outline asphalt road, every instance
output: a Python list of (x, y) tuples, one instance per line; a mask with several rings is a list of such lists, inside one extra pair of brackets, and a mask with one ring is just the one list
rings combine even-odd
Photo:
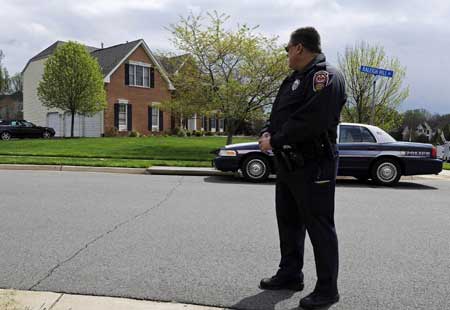
[[(260, 278), (271, 275), (276, 271), (279, 258), (278, 240), (274, 206), (274, 183), (248, 184), (232, 177), (187, 177), (58, 172), (0, 171), (0, 288), (28, 289), (72, 293), (115, 296), (219, 306), (241, 309), (296, 309), (300, 298), (312, 290), (315, 279), (312, 251), (308, 241), (305, 257), (305, 291), (294, 294), (288, 291), (268, 292), (257, 289)], [(403, 182), (397, 188), (383, 188), (344, 180), (338, 184), (336, 220), (340, 245), (340, 292), (343, 299), (331, 309), (450, 309), (450, 181), (419, 180)]]

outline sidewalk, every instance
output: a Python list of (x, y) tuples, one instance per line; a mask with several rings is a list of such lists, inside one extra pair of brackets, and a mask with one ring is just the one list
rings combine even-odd
[(159, 302), (109, 297), (104, 297), (81, 295), (76, 295), (48, 292), (26, 291), (0, 289), (0, 310), (210, 310), (225, 310), (225, 308), (220, 308), (209, 306), (202, 306), (176, 303), (172, 302)]

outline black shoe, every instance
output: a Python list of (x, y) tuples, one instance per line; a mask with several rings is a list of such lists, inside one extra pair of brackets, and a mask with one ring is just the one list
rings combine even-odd
[(281, 290), (283, 289), (297, 291), (302, 291), (304, 287), (304, 284), (302, 280), (283, 277), (275, 275), (276, 276), (274, 276), (270, 278), (266, 278), (262, 279), (259, 286), (261, 289), (268, 290)]
[(305, 297), (300, 300), (300, 307), (304, 309), (318, 309), (326, 307), (338, 302), (340, 297), (339, 294), (331, 295), (324, 295), (314, 292), (312, 292), (312, 293)]

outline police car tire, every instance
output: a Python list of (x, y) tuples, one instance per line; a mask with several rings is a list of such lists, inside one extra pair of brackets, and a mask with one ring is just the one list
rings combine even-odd
[[(387, 186), (391, 186), (397, 184), (400, 179), (401, 175), (401, 168), (398, 162), (393, 159), (387, 158), (385, 159), (381, 159), (375, 162), (371, 170), (371, 177), (373, 181), (377, 184)], [(388, 173), (392, 173), (392, 175), (385, 174), (385, 177), (383, 177), (381, 169), (387, 169)]]
[[(266, 181), (270, 174), (270, 166), (269, 162), (265, 157), (258, 155), (249, 155), (243, 162), (241, 168), (242, 173), (245, 179), (252, 182), (261, 182)], [(257, 170), (261, 169), (261, 171)]]

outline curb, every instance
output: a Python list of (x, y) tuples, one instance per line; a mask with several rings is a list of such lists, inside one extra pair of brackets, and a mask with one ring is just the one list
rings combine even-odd
[(109, 167), (101, 167), (79, 166), (74, 166), (52, 165), (36, 165), (4, 164), (0, 164), (0, 170), (20, 170), (43, 171), (69, 171), (76, 172), (74, 171), (85, 172), (94, 172), (111, 173), (134, 174), (147, 174), (147, 168), (131, 168)]
[(217, 170), (213, 168), (197, 167), (179, 167), (157, 166), (153, 166), (147, 169), (148, 174), (159, 175), (180, 175), (203, 176), (232, 176), (237, 173), (231, 172), (224, 172)]
[(226, 310), (226, 308), (221, 308), (210, 306), (204, 306), (171, 302), (161, 302), (140, 300), (125, 298), (109, 297), (85, 295), (77, 295), (61, 293), (33, 291), (27, 291), (0, 289), (0, 309), (15, 309), (19, 310), (32, 309), (71, 310), (121, 310), (125, 309), (130, 310), (206, 310), (210, 309), (219, 310)]

